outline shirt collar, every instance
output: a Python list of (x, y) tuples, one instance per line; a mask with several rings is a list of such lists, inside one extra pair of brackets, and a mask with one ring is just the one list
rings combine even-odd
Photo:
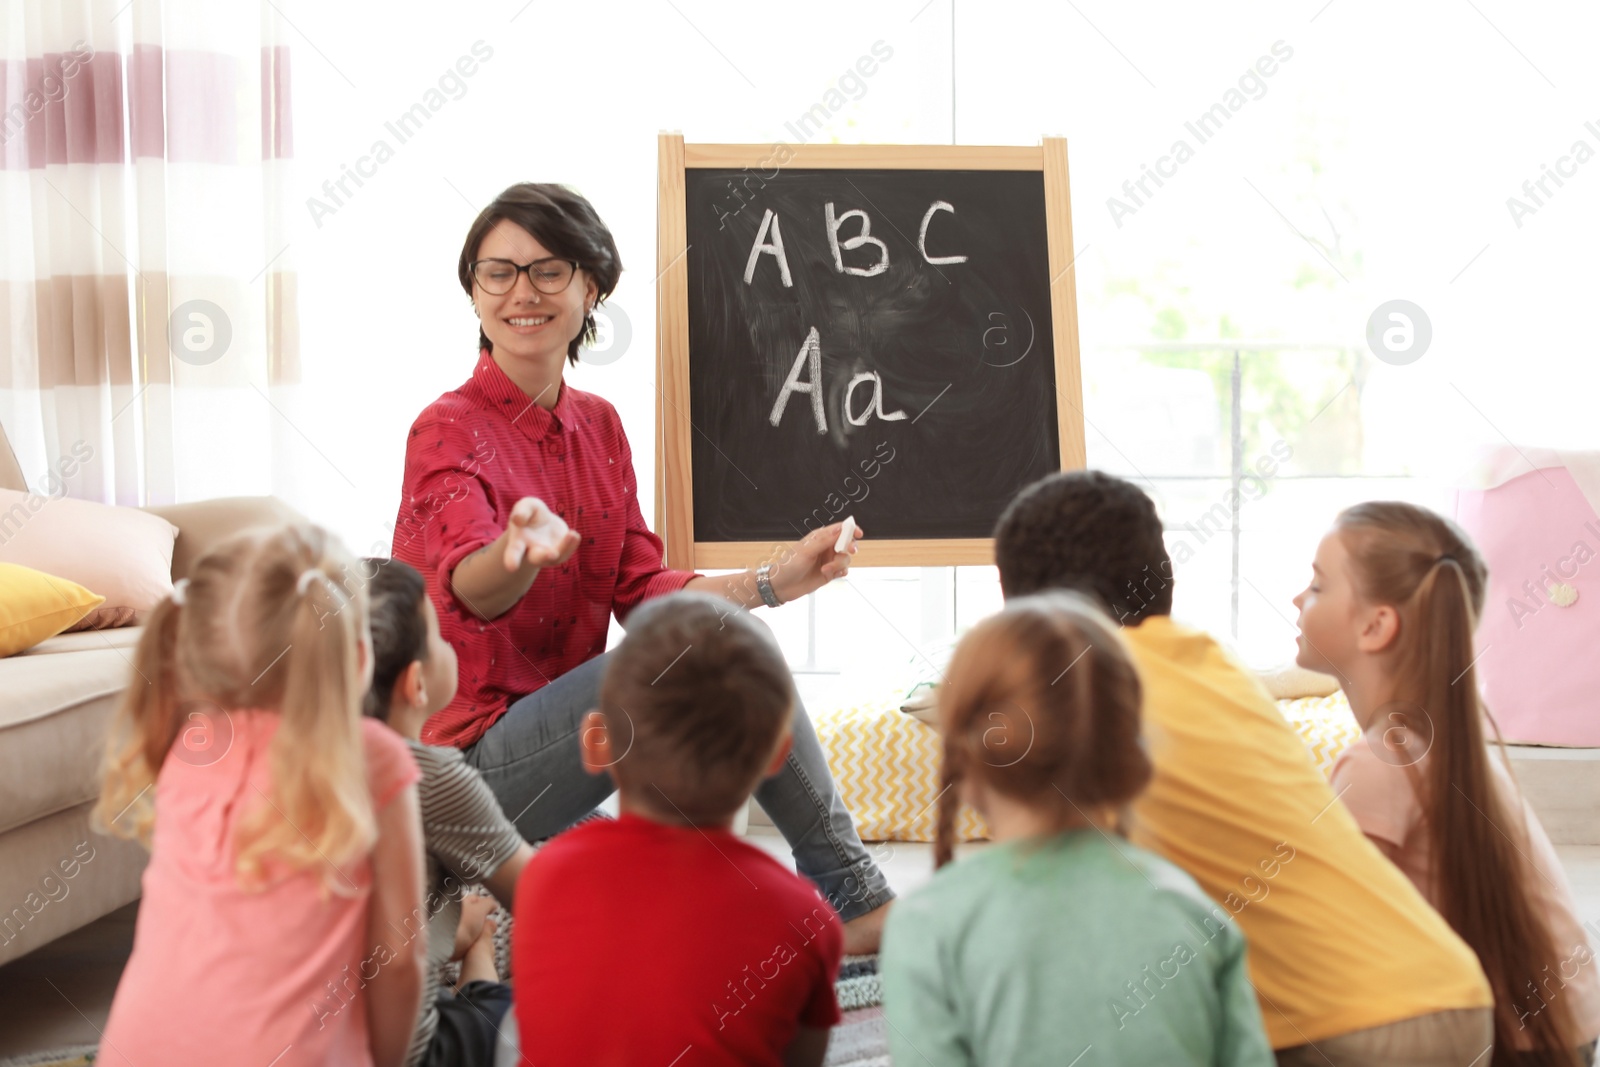
[(561, 380), (557, 382), (558, 396), (554, 409), (547, 410), (526, 394), (503, 370), (493, 358), (489, 349), (480, 349), (480, 355), (472, 380), (490, 409), (501, 412), (507, 420), (533, 440), (540, 440), (570, 424), (571, 402), (570, 391)]

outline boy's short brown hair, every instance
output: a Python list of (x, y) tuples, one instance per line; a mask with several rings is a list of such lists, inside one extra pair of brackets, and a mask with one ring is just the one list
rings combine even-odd
[(771, 632), (723, 599), (686, 591), (650, 601), (629, 616), (627, 636), (611, 654), (601, 684), (600, 701), (612, 745), (612, 773), (620, 787), (642, 803), (695, 825), (726, 820), (747, 800), (760, 781), (791, 719), (796, 701), (792, 677)]

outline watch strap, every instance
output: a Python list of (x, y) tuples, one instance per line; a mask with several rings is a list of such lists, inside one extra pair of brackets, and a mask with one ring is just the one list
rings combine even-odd
[(772, 608), (776, 608), (782, 604), (776, 595), (770, 580), (771, 563), (763, 563), (756, 570), (756, 586), (765, 605)]

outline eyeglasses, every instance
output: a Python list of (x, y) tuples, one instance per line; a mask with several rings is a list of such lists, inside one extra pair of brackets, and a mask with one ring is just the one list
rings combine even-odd
[(558, 294), (568, 287), (579, 265), (576, 261), (550, 257), (537, 260), (525, 265), (518, 265), (506, 259), (484, 259), (473, 262), (470, 266), (471, 273), (478, 286), (490, 295), (505, 295), (515, 286), (518, 274), (526, 271), (531, 284), (537, 291), (550, 295)]

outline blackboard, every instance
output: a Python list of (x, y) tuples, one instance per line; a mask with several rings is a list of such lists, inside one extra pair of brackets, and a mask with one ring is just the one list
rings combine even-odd
[[(690, 542), (680, 565), (741, 565), (753, 546), (788, 542), (850, 514), (867, 533), (858, 563), (984, 562), (995, 521), (1017, 490), (1051, 472), (1082, 464), (1075, 321), (1063, 332), (1052, 282), (1051, 223), (1042, 150), (1031, 150), (1039, 165), (1022, 169), (1011, 149), (1002, 168), (987, 168), (968, 151), (965, 166), (905, 167), (903, 153), (888, 166), (840, 166), (817, 151), (842, 146), (807, 146), (824, 166), (685, 166), (682, 177), (683, 246), (668, 270), (681, 276), (687, 358), (662, 358), (663, 378), (688, 387), (676, 397), (664, 391), (663, 424), (687, 423), (687, 477), (674, 477), (672, 449), (663, 448), (665, 510), (681, 509), (692, 533), (666, 539)], [(1062, 333), (1070, 333), (1070, 353), (1057, 352)]]

